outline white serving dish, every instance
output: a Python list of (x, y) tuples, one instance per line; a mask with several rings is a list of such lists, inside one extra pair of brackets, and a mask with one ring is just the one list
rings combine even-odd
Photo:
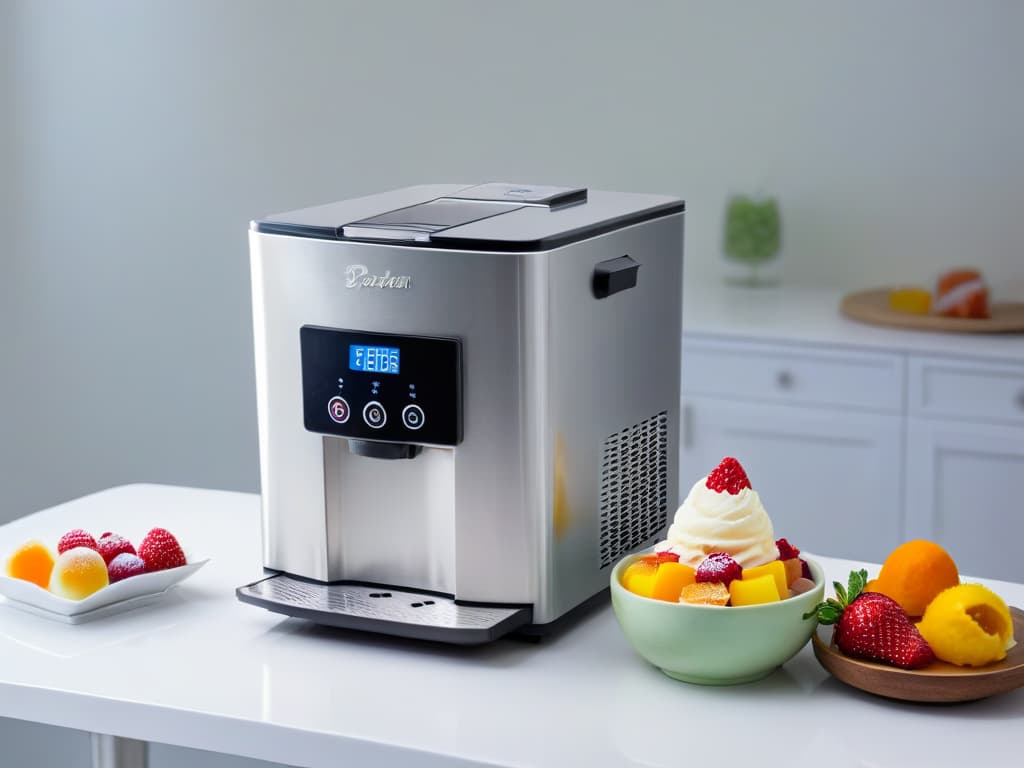
[(26, 580), (0, 576), (0, 592), (9, 606), (37, 615), (70, 624), (77, 624), (146, 605), (158, 599), (168, 591), (200, 569), (210, 558), (191, 561), (184, 566), (130, 577), (109, 585), (79, 601), (62, 598)]

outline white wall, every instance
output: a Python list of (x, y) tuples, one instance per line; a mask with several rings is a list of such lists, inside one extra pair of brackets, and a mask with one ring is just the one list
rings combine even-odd
[(246, 225), (255, 216), (426, 181), (513, 180), (678, 194), (688, 200), (687, 279), (719, 279), (721, 210), (731, 191), (760, 190), (778, 195), (784, 212), (785, 280), (850, 287), (908, 280), (929, 282), (939, 269), (962, 262), (982, 265), (1002, 296), (1024, 296), (1024, 111), (1020, 75), (1024, 70), (1024, 4), (1012, 0), (973, 2), (624, 2), (611, 6), (590, 2), (236, 2), (205, 0), (100, 1), (7, 0), (0, 10), (0, 185), (0, 403), (0, 521), (112, 484), (144, 480), (255, 490), (257, 482)]

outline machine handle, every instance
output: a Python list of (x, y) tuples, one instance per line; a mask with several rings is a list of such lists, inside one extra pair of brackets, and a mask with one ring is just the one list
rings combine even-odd
[(600, 299), (606, 298), (612, 294), (633, 288), (637, 282), (637, 274), (640, 264), (627, 255), (600, 262), (595, 267), (592, 279), (592, 288), (595, 298)]

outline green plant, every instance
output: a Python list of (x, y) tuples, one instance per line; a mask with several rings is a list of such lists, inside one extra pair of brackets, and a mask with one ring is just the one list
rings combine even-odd
[(778, 205), (775, 199), (769, 199), (758, 201), (746, 196), (734, 196), (727, 204), (725, 219), (724, 251), (727, 257), (750, 266), (752, 270), (752, 278), (756, 280), (757, 267), (770, 261), (777, 256), (781, 242), (781, 223)]

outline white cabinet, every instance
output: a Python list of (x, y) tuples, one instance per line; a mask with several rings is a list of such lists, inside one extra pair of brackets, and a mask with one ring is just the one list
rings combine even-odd
[(1019, 487), (1024, 476), (1024, 365), (973, 362), (931, 357), (912, 357), (910, 367), (908, 404), (906, 509), (908, 528), (914, 535), (935, 540), (953, 554), (962, 573), (1014, 581), (1024, 581), (1024, 505), (1019, 500)]
[(786, 537), (791, 543), (810, 552), (845, 558), (878, 561), (902, 541), (902, 429), (899, 421), (886, 414), (817, 407), (753, 403), (694, 395), (684, 397), (681, 472), (683, 493), (728, 454), (739, 458), (773, 521), (776, 538)]
[(775, 524), (777, 534), (812, 552), (852, 559), (880, 561), (902, 541), (920, 537), (937, 541), (953, 554), (963, 574), (1024, 582), (1024, 512), (1018, 488), (1024, 481), (1024, 363), (852, 347), (760, 341), (688, 334), (683, 339), (681, 493), (726, 455), (736, 456), (745, 467)]

